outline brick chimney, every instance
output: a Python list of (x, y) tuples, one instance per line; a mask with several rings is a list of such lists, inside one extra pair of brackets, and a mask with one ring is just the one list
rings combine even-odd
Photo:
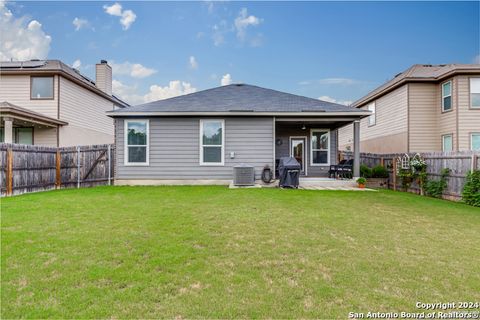
[(112, 68), (107, 64), (109, 63), (105, 60), (101, 60), (100, 63), (96, 63), (96, 84), (97, 88), (98, 88), (109, 95), (112, 95)]

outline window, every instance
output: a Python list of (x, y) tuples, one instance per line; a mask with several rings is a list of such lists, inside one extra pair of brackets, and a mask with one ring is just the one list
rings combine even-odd
[(452, 90), (451, 85), (452, 85), (451, 81), (445, 82), (447, 83), (442, 84), (442, 112), (448, 111), (452, 109), (452, 101), (451, 92)]
[(31, 99), (53, 99), (54, 97), (54, 80), (53, 76), (51, 77), (31, 77)]
[(480, 78), (470, 78), (470, 107), (473, 108), (480, 108)]
[(329, 139), (330, 133), (328, 129), (311, 129), (311, 152), (310, 157), (312, 166), (329, 165), (329, 158), (330, 153), (329, 146)]
[(480, 151), (480, 133), (472, 133), (471, 136), (471, 150)]
[[(12, 140), (13, 138), (13, 143), (20, 144), (33, 145), (33, 128), (31, 127), (17, 127), (13, 128), (13, 135)], [(0, 128), (0, 142), (4, 142), (4, 127)]]
[(224, 165), (224, 120), (200, 120), (200, 165)]
[(449, 135), (443, 135), (442, 138), (442, 151), (452, 151), (453, 149), (453, 135), (451, 134), (447, 134)]
[(149, 165), (149, 120), (125, 120), (125, 165)]
[(372, 113), (368, 118), (368, 126), (372, 126), (376, 124), (376, 106), (374, 101), (373, 103), (369, 104), (368, 107), (368, 111), (371, 111)]

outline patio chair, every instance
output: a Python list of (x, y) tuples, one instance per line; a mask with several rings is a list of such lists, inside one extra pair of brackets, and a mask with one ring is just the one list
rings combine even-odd
[(351, 179), (353, 176), (353, 159), (350, 159), (343, 164), (338, 166), (337, 171), (339, 177), (346, 179)]
[(337, 178), (338, 174), (338, 167), (345, 164), (347, 161), (346, 159), (342, 159), (337, 165), (330, 165), (330, 168), (328, 172), (329, 178)]

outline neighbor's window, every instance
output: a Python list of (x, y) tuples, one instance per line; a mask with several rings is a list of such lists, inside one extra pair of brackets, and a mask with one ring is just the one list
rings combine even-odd
[(452, 109), (452, 99), (451, 95), (452, 91), (452, 85), (451, 81), (445, 82), (447, 83), (442, 84), (442, 110), (443, 112), (448, 111)]
[(470, 107), (473, 108), (480, 108), (480, 78), (470, 78)]
[(51, 77), (31, 77), (31, 99), (53, 99), (54, 97), (54, 78), (53, 76)]
[(372, 113), (368, 118), (368, 125), (371, 126), (375, 125), (376, 123), (376, 106), (374, 101), (373, 103), (369, 104), (368, 107), (368, 111), (371, 111)]
[(471, 136), (471, 150), (480, 151), (480, 133), (472, 133)]
[(200, 120), (200, 165), (224, 165), (224, 120)]
[(311, 157), (310, 155), (311, 161), (311, 166), (320, 165), (329, 165), (329, 134), (330, 136), (329, 130), (319, 129), (312, 129), (311, 132)]
[(443, 135), (442, 138), (442, 151), (452, 151), (453, 149), (453, 135), (449, 134), (447, 135)]
[(125, 165), (149, 165), (149, 120), (125, 120)]

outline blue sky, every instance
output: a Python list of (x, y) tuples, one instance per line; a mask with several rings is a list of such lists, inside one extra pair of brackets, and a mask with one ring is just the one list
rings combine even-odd
[[(413, 64), (478, 63), (480, 58), (480, 6), (478, 2), (116, 2), (74, 2), (7, 2), (4, 10), (10, 10), (12, 19), (21, 25), (9, 24), (0, 31), (5, 34), (5, 28), (28, 28), (31, 21), (36, 20), (41, 26), (32, 31), (49, 43), (38, 50), (39, 58), (59, 59), (71, 65), (76, 61), (82, 73), (94, 78), (94, 64), (104, 58), (114, 65), (115, 92), (133, 103), (137, 103), (217, 86), (224, 82), (243, 82), (316, 98), (322, 97), (341, 102), (355, 100)], [(14, 54), (3, 48), (2, 58)], [(13, 35), (15, 30), (6, 30)]]

